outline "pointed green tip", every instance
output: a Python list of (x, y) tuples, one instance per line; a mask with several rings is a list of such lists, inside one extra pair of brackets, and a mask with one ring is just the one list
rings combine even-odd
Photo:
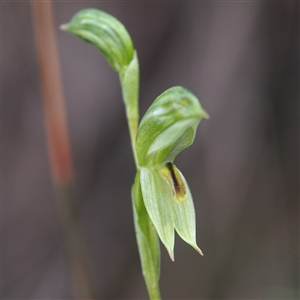
[(194, 248), (201, 256), (205, 256), (204, 255), (202, 251), (198, 246), (194, 246)]
[(210, 119), (210, 118), (209, 114), (205, 111), (202, 112), (202, 117), (205, 119)]
[(68, 31), (68, 24), (63, 24), (59, 26), (59, 29), (63, 31)]
[(168, 253), (170, 257), (170, 258), (174, 263), (175, 260), (173, 251), (171, 252), (172, 251), (168, 251)]

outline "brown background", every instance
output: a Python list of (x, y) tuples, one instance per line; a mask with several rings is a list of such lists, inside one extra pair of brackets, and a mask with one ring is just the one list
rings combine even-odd
[[(190, 89), (199, 97), (204, 108), (209, 112), (211, 119), (201, 123), (193, 146), (181, 153), (175, 162), (187, 178), (193, 193), (197, 214), (197, 239), (205, 255), (201, 257), (190, 247), (177, 238), (175, 248), (175, 263), (171, 262), (162, 247), (161, 287), (163, 299), (299, 299), (299, 293), (299, 97), (299, 2), (163, 2), (152, 1), (82, 2), (66, 1), (54, 3), (56, 28), (62, 69), (78, 193), (81, 204), (83, 224), (94, 277), (94, 283), (100, 299), (143, 299), (147, 297), (141, 273), (133, 226), (130, 193), (135, 171), (117, 75), (95, 48), (66, 33), (59, 31), (58, 26), (67, 22), (80, 8), (95, 7), (112, 14), (125, 24), (133, 39), (140, 58), (141, 82), (140, 99), (141, 115), (158, 95), (171, 86), (182, 85)], [(2, 295), (3, 299), (72, 299), (72, 294), (54, 192), (49, 171), (37, 62), (34, 41), (30, 5), (27, 1), (2, 1), (2, 116)]]

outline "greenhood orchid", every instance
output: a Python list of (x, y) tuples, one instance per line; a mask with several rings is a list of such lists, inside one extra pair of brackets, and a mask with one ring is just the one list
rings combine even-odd
[(130, 36), (122, 23), (112, 16), (96, 9), (84, 9), (76, 14), (69, 23), (61, 26), (62, 30), (67, 31), (96, 46), (102, 53), (114, 70), (118, 72), (127, 116), (132, 148), (136, 165), (137, 172), (132, 190), (132, 200), (134, 216), (134, 222), (144, 278), (147, 286), (150, 299), (160, 299), (159, 283), (160, 263), (160, 250), (158, 236), (166, 248), (172, 260), (174, 260), (174, 242), (175, 230), (185, 242), (189, 244), (201, 254), (202, 252), (196, 243), (196, 226), (194, 205), (191, 193), (185, 178), (173, 162), (176, 156), (184, 149), (193, 143), (197, 127), (202, 118), (208, 118), (208, 114), (203, 109), (195, 95), (185, 88), (178, 86), (172, 87), (161, 94), (151, 105), (139, 123), (138, 101), (139, 81), (139, 69), (138, 58)]

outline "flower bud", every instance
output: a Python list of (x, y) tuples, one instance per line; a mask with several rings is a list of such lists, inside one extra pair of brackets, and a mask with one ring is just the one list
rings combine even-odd
[(78, 12), (71, 20), (68, 24), (65, 24), (60, 27), (63, 30), (70, 32), (84, 40), (94, 45), (101, 51), (112, 67), (115, 70), (120, 73), (130, 64), (134, 54), (134, 47), (131, 38), (123, 24), (111, 15), (99, 10), (90, 8), (88, 9), (84, 9)]

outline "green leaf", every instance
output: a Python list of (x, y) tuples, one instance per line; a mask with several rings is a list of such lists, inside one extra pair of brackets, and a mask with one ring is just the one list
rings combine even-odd
[(208, 117), (207, 113), (203, 110), (196, 96), (186, 89), (178, 86), (167, 90), (158, 97), (156, 99), (147, 111), (142, 119), (138, 129), (136, 143), (136, 149), (139, 166), (157, 165), (167, 161), (173, 162), (174, 158), (185, 148), (192, 144), (195, 134), (197, 125), (203, 117)]
[(160, 267), (160, 254), (159, 241), (157, 236), (156, 231), (144, 205), (143, 198), (140, 185), (140, 174), (138, 170), (132, 190), (132, 197), (134, 216), (134, 222), (136, 233), (142, 268), (149, 295), (151, 299), (160, 299), (159, 285)]
[(130, 64), (134, 54), (134, 47), (130, 36), (122, 23), (112, 16), (100, 10), (89, 8), (80, 11), (73, 17), (69, 23), (61, 26), (61, 29), (67, 31), (96, 46), (103, 54), (113, 68), (120, 73)]

